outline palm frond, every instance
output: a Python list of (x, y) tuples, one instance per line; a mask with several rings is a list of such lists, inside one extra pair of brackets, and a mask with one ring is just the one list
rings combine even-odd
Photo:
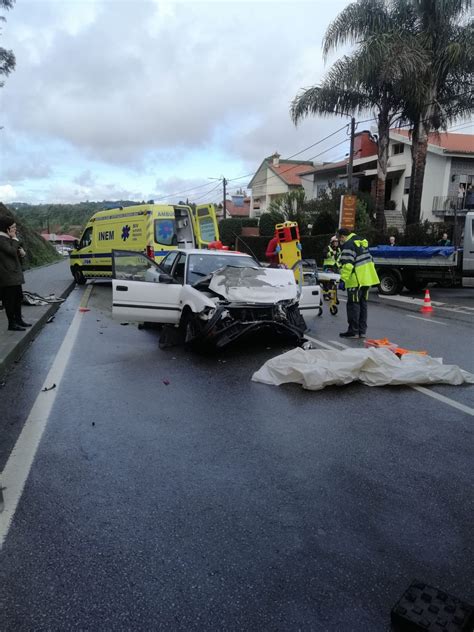
[(353, 2), (344, 9), (327, 28), (323, 42), (323, 56), (326, 58), (330, 51), (346, 43), (352, 44), (365, 39), (372, 35), (385, 32), (389, 29), (391, 21), (390, 16), (387, 10), (387, 3), (383, 0), (358, 0), (357, 2)]

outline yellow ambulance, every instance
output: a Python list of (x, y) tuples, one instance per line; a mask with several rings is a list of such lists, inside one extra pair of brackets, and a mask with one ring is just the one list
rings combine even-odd
[(72, 275), (78, 284), (84, 284), (87, 279), (102, 278), (112, 278), (112, 249), (141, 252), (158, 262), (172, 250), (179, 248), (206, 248), (208, 244), (219, 239), (215, 208), (213, 204), (198, 205), (195, 210), (186, 205), (161, 205), (150, 203), (99, 211), (92, 216), (85, 228), (80, 241), (76, 242), (74, 250), (70, 254), (70, 267)]

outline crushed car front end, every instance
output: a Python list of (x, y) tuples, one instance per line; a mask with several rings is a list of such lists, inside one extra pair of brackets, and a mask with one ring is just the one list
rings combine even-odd
[(229, 266), (216, 272), (207, 279), (195, 285), (194, 289), (206, 292), (213, 305), (208, 305), (198, 312), (189, 310), (185, 319), (185, 343), (192, 345), (222, 348), (242, 337), (266, 331), (278, 336), (285, 337), (299, 344), (307, 327), (298, 307), (298, 290), (292, 271), (260, 268), (234, 268)]

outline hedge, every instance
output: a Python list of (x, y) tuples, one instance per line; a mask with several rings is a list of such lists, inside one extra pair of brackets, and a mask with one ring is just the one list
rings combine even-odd
[(229, 218), (227, 219), (222, 219), (219, 223), (219, 231), (220, 239), (224, 245), (229, 246), (234, 244), (237, 237), (241, 235), (242, 229), (244, 227), (258, 227), (258, 218)]
[[(302, 251), (302, 257), (308, 259), (316, 259), (318, 266), (321, 267), (325, 256), (325, 251), (329, 243), (329, 240), (332, 234), (327, 235), (313, 236), (305, 236), (301, 237)], [(262, 262), (266, 262), (265, 252), (270, 239), (268, 236), (252, 237), (245, 237), (239, 236), (236, 241), (236, 250), (248, 253), (252, 255), (258, 260)]]

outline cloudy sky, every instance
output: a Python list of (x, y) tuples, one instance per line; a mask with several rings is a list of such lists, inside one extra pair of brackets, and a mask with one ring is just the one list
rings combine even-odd
[[(135, 199), (214, 201), (221, 199), (218, 178), (226, 176), (231, 190), (246, 186), (262, 159), (276, 151), (287, 158), (343, 126), (344, 119), (308, 119), (295, 128), (289, 117), (289, 104), (299, 89), (316, 84), (325, 72), (320, 46), (326, 26), (348, 2), (344, 0), (201, 2), (175, 2), (152, 0), (17, 0), (0, 32), (0, 45), (14, 51), (18, 65), (0, 91), (0, 198), (7, 202), (70, 202), (86, 200)], [(347, 132), (343, 131), (299, 155), (298, 159), (332, 160), (342, 158), (348, 149), (344, 141)]]

